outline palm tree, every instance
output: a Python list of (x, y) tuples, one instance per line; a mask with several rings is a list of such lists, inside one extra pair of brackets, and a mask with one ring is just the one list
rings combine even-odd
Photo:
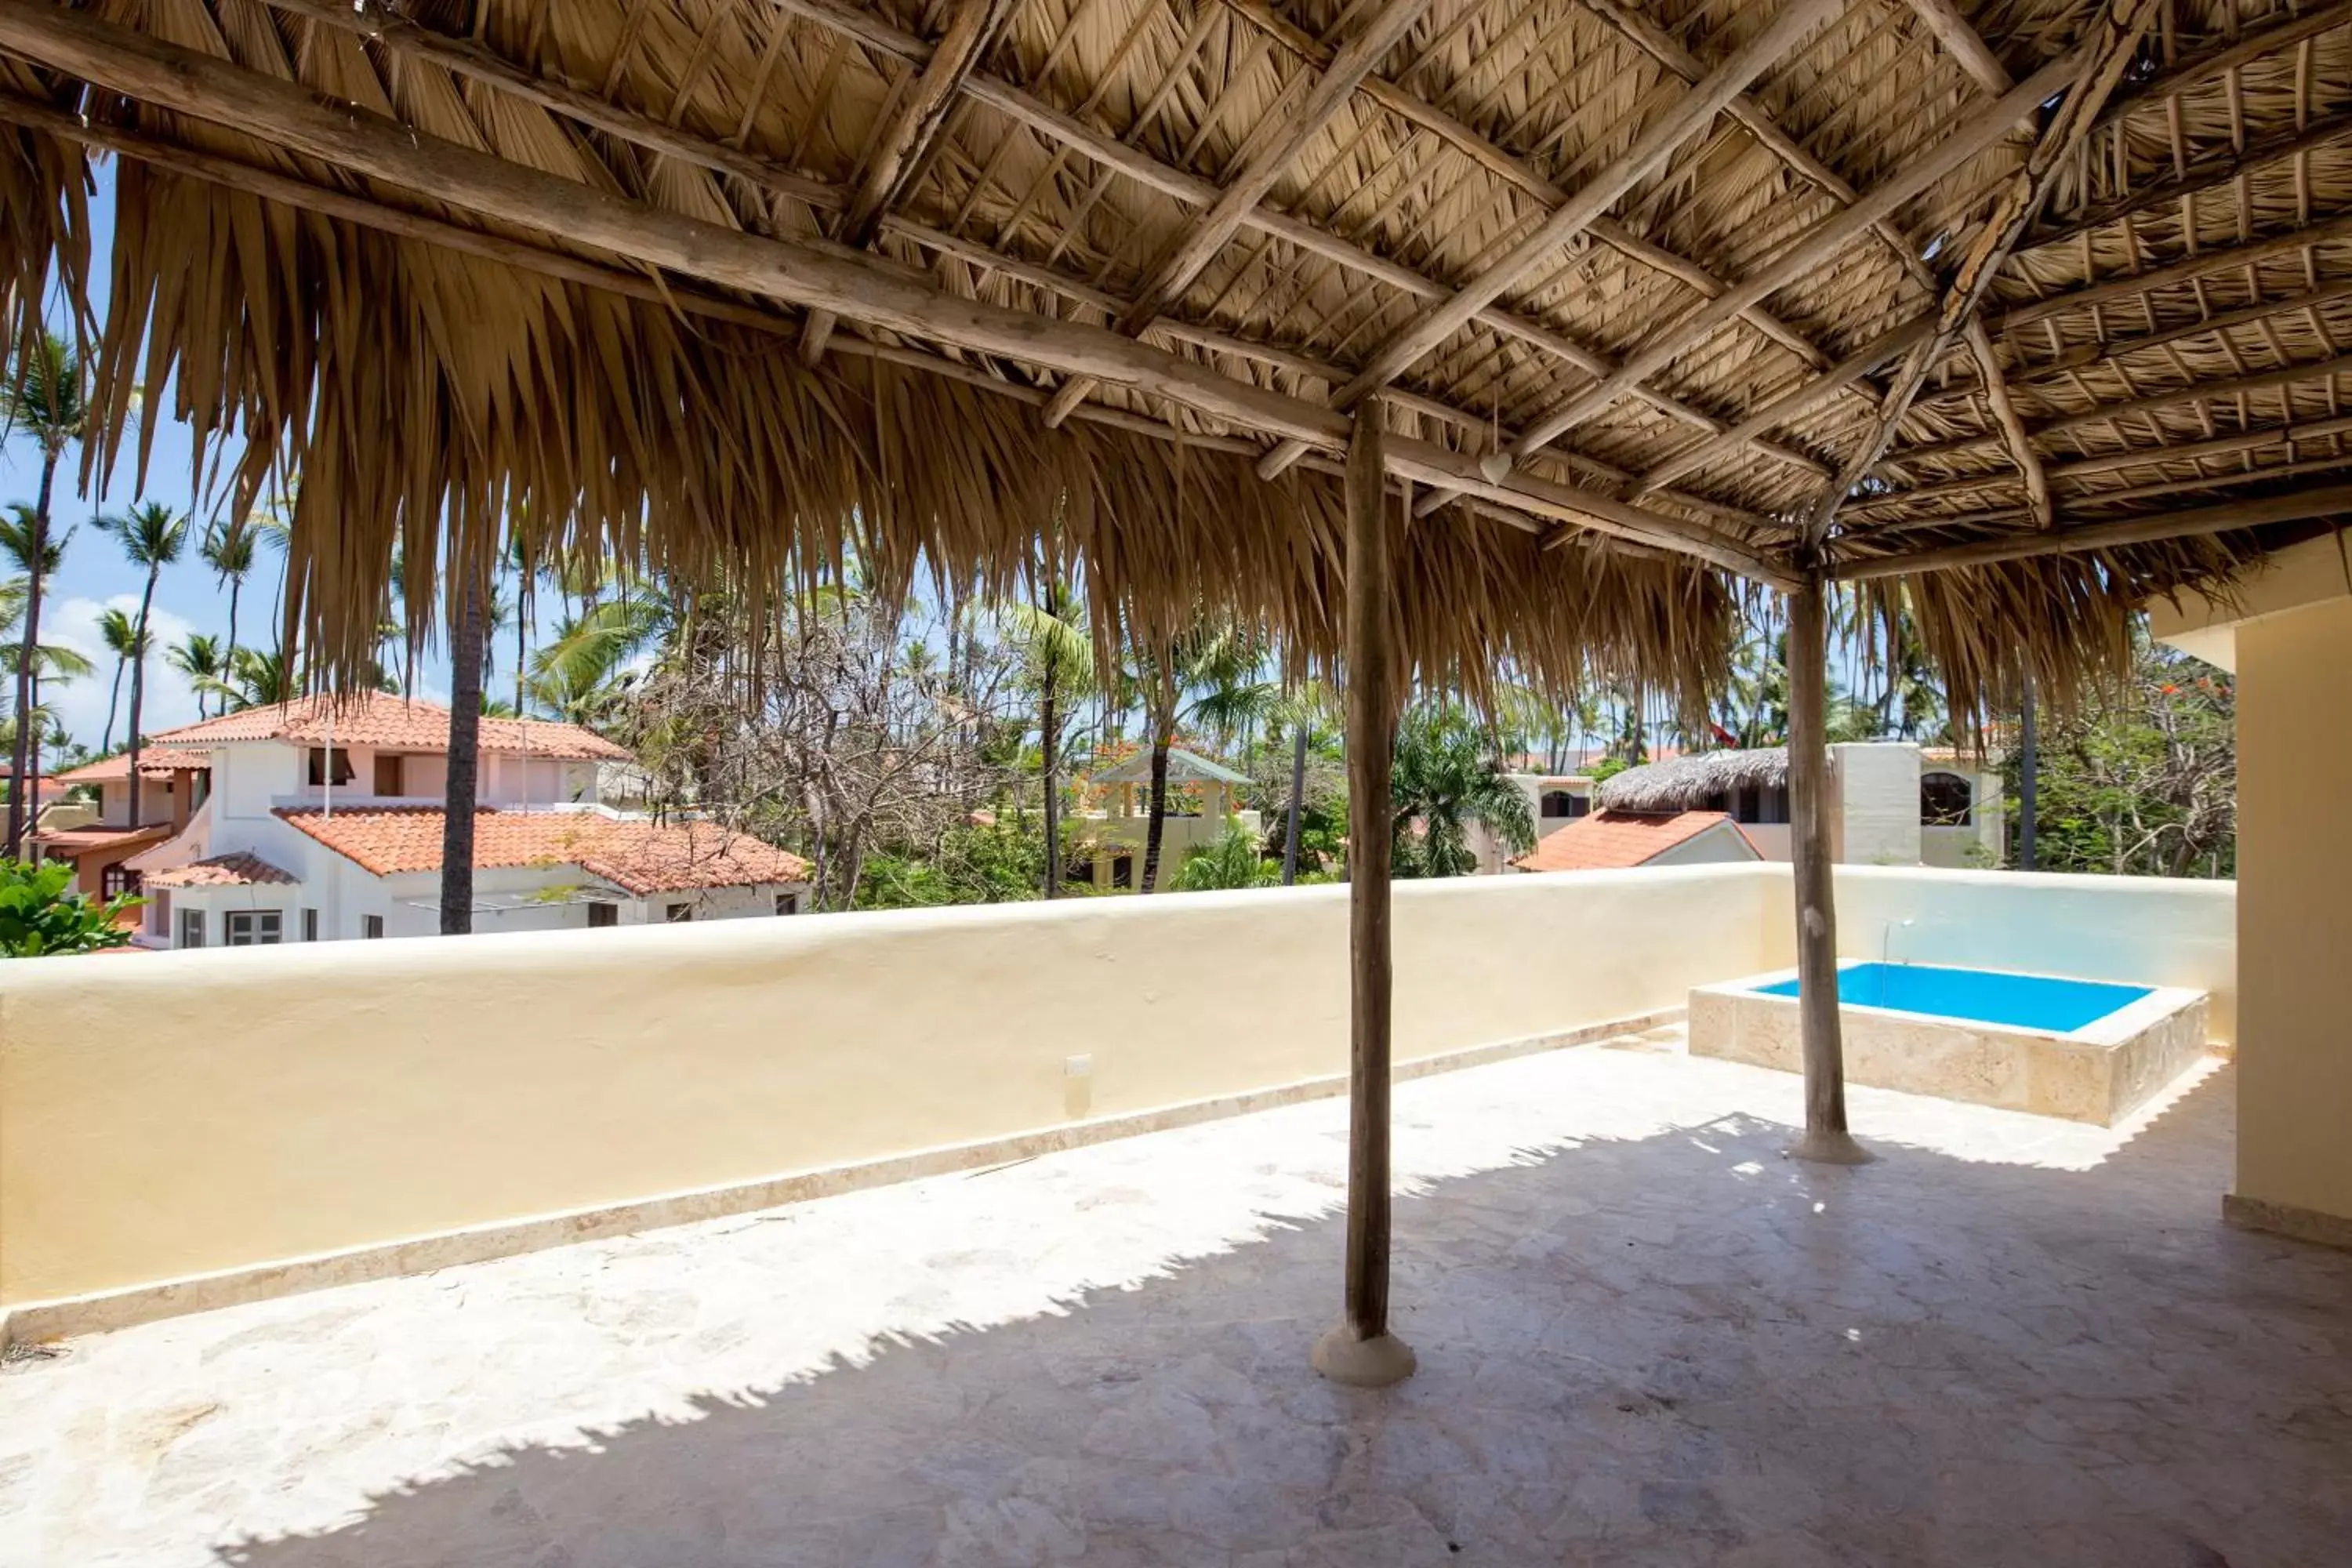
[(217, 581), (227, 585), (229, 595), (226, 643), (219, 662), (224, 669), (234, 663), (237, 648), (239, 606), (242, 584), (256, 564), (258, 542), (266, 531), (262, 521), (249, 513), (233, 521), (214, 522), (208, 529), (198, 551), (203, 561), (214, 570)]
[[(186, 542), (190, 519), (158, 502), (142, 502), (122, 515), (100, 517), (96, 526), (118, 538), (131, 564), (145, 569), (146, 578), (136, 628), (136, 646), (131, 663), (131, 675), (128, 722), (130, 775), (136, 780), (142, 745), (141, 726), (144, 690), (144, 657), (149, 647), (152, 601), (162, 569), (177, 562)], [(128, 826), (135, 828), (141, 825), (139, 791), (131, 790)]]
[(1066, 581), (1040, 573), (1034, 603), (1009, 605), (1004, 611), (1029, 676), (1039, 690), (1039, 718), (1045, 845), (1043, 894), (1048, 900), (1060, 897), (1062, 869), (1059, 834), (1058, 767), (1064, 702), (1075, 702), (1093, 689), (1095, 671), (1092, 640), (1086, 628), (1082, 608)]
[(208, 634), (191, 632), (182, 643), (167, 649), (165, 655), (166, 664), (188, 677), (198, 696), (198, 717), (205, 717), (203, 699), (209, 689), (203, 683), (219, 680), (230, 666), (220, 637)]
[(1314, 730), (1328, 725), (1336, 710), (1332, 694), (1321, 682), (1308, 680), (1284, 693), (1270, 717), (1290, 729), (1293, 747), (1286, 817), (1281, 885), (1295, 885), (1305, 794), (1307, 754)]
[(101, 642), (117, 661), (110, 690), (109, 710), (100, 750), (101, 754), (110, 753), (112, 731), (118, 715), (123, 678), (128, 663), (135, 654), (143, 655), (147, 650), (130, 615), (117, 607), (110, 606), (101, 611), (98, 623)]
[[(78, 346), (55, 334), (46, 332), (26, 343), (11, 363), (4, 384), (0, 384), (0, 426), (10, 432), (21, 426), (30, 432), (41, 451), (39, 479), (26, 523), (27, 591), (16, 668), (16, 705), (18, 714), (30, 714), (37, 701), (33, 688), (37, 669), (40, 608), (47, 572), (55, 474), (66, 448), (86, 432), (90, 417), (88, 368)], [(32, 724), (16, 726), (6, 841), (8, 857), (21, 858), (29, 794), (36, 786)]]
[(292, 701), (298, 683), (295, 670), (279, 652), (242, 646), (219, 677), (196, 679), (194, 683), (198, 692), (220, 699), (220, 713)]
[[(1408, 710), (1399, 726), (1394, 752), (1392, 834), (1396, 871), (1401, 876), (1453, 877), (1475, 872), (1477, 864), (1466, 840), (1469, 823), (1481, 822), (1512, 856), (1527, 851), (1535, 842), (1534, 822), (1527, 797), (1509, 779), (1489, 740), (1461, 710), (1441, 702), (1423, 702)], [(1417, 820), (1423, 829), (1416, 844), (1410, 830)], [(1350, 825), (1353, 832), (1375, 830), (1368, 825)]]
[(643, 649), (664, 637), (669, 619), (667, 605), (658, 599), (619, 599), (589, 604), (579, 615), (567, 615), (557, 623), (555, 638), (533, 653), (528, 690), (543, 710), (568, 722), (591, 725), (610, 721), (631, 684), (627, 666)]
[(6, 521), (0, 521), (0, 552), (15, 563), (21, 574), (5, 584), (7, 626), (20, 632), (22, 639), (12, 651), (13, 668), (24, 672), (19, 686), (26, 710), (37, 715), (17, 775), (23, 782), (22, 795), (36, 803), (26, 810), (37, 813), (43, 707), (38, 688), (45, 670), (67, 679), (72, 672), (59, 672), (57, 657), (87, 665), (81, 656), (37, 642), (40, 586), (58, 569), (70, 531), (65, 539), (51, 539), (34, 510), (19, 503), (10, 506)]
[(1148, 895), (1155, 890), (1166, 816), (1169, 757), (1187, 693), (1206, 692), (1215, 700), (1244, 684), (1263, 663), (1262, 649), (1234, 624), (1202, 618), (1163, 649), (1138, 649), (1138, 684), (1143, 693), (1151, 741), (1150, 791), (1144, 863), (1138, 890)]
[[(440, 903), (441, 934), (469, 934), (472, 929), (473, 868), (479, 733), (488, 658), (486, 626), (489, 584), (469, 582), (460, 586), (450, 639), (452, 699), (447, 757)], [(452, 570), (465, 570), (453, 562)]]
[(1256, 838), (1238, 824), (1233, 824), (1214, 842), (1192, 847), (1171, 880), (1170, 887), (1174, 891), (1202, 891), (1273, 886), (1276, 873), (1264, 862)]

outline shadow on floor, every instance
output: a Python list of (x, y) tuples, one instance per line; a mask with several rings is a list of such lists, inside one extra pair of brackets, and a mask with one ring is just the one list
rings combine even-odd
[(530, 1446), (376, 1499), (345, 1529), (222, 1548), (224, 1560), (257, 1568), (447, 1564), (635, 1565), (1019, 1563), (1596, 1563), (2311, 1564), (2345, 1560), (2352, 1521), (2352, 1258), (2224, 1230), (2214, 1213), (2227, 1162), (2227, 1080), (2212, 1079), (2097, 1169), (2080, 1173), (1979, 1163), (1905, 1147), (1860, 1173), (1784, 1162), (1787, 1129), (1739, 1116), (1636, 1141), (1526, 1152), (1524, 1163), (1440, 1183), (1397, 1203), (1397, 1324), (1423, 1358), (1418, 1377), (1385, 1394), (1336, 1390), (1307, 1371), (1306, 1347), (1333, 1312), (1343, 1238), (1336, 1215), (1299, 1222), (1141, 1285), (1070, 1300), (1062, 1314), (875, 1344), (869, 1360), (779, 1385), (698, 1396), (693, 1419), (631, 1422), (583, 1447)]

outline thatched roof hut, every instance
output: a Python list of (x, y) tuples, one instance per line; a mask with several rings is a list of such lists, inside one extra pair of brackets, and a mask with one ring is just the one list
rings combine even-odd
[(606, 548), (686, 575), (779, 585), (856, 552), (886, 588), (926, 565), (957, 586), (1024, 571), (1060, 500), (1056, 559), (1081, 568), (1100, 609), (1151, 636), (1221, 603), (1319, 658), (1337, 645), (1338, 468), (1352, 404), (1379, 398), (1389, 471), (1423, 521), (1397, 539), (1393, 626), (1404, 656), (1436, 672), (1572, 682), (1585, 655), (1657, 689), (1720, 671), (1739, 581), (1900, 583), (1962, 707), (2034, 660), (2055, 679), (2116, 655), (2127, 605), (2216, 578), (2351, 503), (2341, 378), (2352, 365), (2352, 34), (2340, 9), (2243, 0), (1781, 0), (1769, 6), (1706, 0), (7, 0), (0, 5), (0, 282), (21, 325), (58, 275), (79, 288), (90, 268), (89, 157), (120, 154), (96, 468), (133, 432), (133, 394), (194, 423), (247, 496), (298, 474), (292, 579), (312, 636), (354, 663), (367, 655), (395, 540), (404, 541), (414, 625), (430, 625), (440, 532), (478, 570), (510, 525), (540, 559)]
[(1626, 769), (1601, 783), (1599, 791), (1601, 805), (1612, 810), (1654, 815), (1699, 808), (1743, 789), (1785, 788), (1789, 781), (1789, 752), (1784, 748), (1733, 749), (1690, 754)]

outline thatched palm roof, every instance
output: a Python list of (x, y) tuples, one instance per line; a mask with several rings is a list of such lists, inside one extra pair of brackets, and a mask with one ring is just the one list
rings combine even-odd
[(1735, 579), (1783, 584), (1810, 570), (1906, 591), (1960, 704), (2013, 687), (2022, 654), (2055, 679), (2117, 656), (2126, 608), (2149, 594), (2215, 579), (2352, 504), (2341, 376), (2352, 367), (2352, 37), (2345, 7), (2232, 0), (414, 0), (356, 13), (340, 0), (0, 0), (0, 280), (21, 321), (50, 278), (89, 266), (86, 155), (120, 153), (101, 468), (141, 388), (241, 458), (244, 491), (299, 469), (294, 578), (314, 636), (363, 658), (396, 537), (422, 626), (441, 523), (478, 568), (511, 519), (537, 554), (608, 547), (680, 573), (777, 584), (856, 549), (887, 588), (927, 563), (956, 584), (1014, 573), (1066, 494), (1060, 559), (1147, 637), (1219, 602), (1321, 656), (1336, 642), (1337, 458), (1351, 402), (1383, 395), (1391, 470), (1425, 520), (1399, 542), (1399, 640), (1421, 664), (1570, 681), (1585, 654), (1653, 684), (1691, 684), (1722, 664)]
[(1705, 807), (1710, 801), (1744, 788), (1786, 788), (1789, 773), (1789, 752), (1784, 747), (1727, 750), (1684, 755), (1667, 761), (1632, 767), (1610, 777), (1599, 788), (1601, 803), (1606, 809), (1652, 815)]

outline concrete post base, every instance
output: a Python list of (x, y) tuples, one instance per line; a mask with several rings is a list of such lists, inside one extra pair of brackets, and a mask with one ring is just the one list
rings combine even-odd
[(1874, 1162), (1877, 1157), (1844, 1131), (1817, 1131), (1809, 1130), (1785, 1152), (1787, 1157), (1819, 1163), (1854, 1166)]
[(1313, 1348), (1310, 1360), (1315, 1370), (1328, 1380), (1349, 1386), (1371, 1388), (1390, 1386), (1412, 1374), (1417, 1363), (1413, 1351), (1391, 1332), (1368, 1340), (1358, 1338), (1350, 1325), (1342, 1321), (1321, 1336)]

